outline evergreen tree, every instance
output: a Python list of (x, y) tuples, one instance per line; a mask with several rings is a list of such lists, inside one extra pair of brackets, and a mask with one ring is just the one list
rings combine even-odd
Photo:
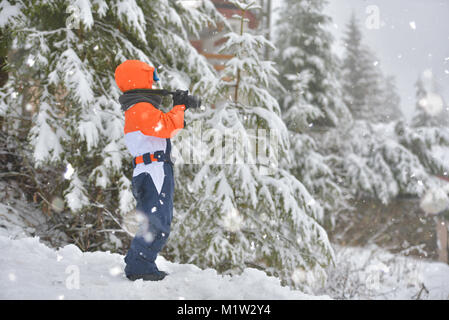
[(417, 98), (415, 113), (409, 126), (403, 123), (399, 123), (396, 130), (400, 139), (401, 143), (415, 154), (432, 175), (447, 176), (449, 171), (449, 164), (446, 159), (447, 150), (449, 150), (449, 109), (439, 92), (439, 86), (435, 79), (431, 70), (425, 70), (420, 76), (416, 84), (416, 100)]
[[(448, 131), (444, 128), (438, 129), (431, 127), (414, 129), (406, 124), (401, 118), (397, 118), (399, 112), (395, 111), (398, 99), (393, 91), (389, 91), (384, 89), (380, 97), (384, 102), (379, 105), (380, 109), (374, 113), (364, 112), (360, 119), (327, 132), (321, 141), (321, 148), (331, 155), (331, 161), (329, 165), (337, 178), (355, 199), (366, 198), (376, 199), (386, 204), (398, 196), (421, 196), (427, 189), (439, 184), (434, 175), (443, 175), (448, 169), (449, 164), (445, 164), (441, 157), (437, 156), (439, 148), (446, 148), (448, 144)], [(388, 107), (391, 101), (395, 102), (392, 106)], [(370, 119), (366, 119), (366, 114), (370, 114)], [(367, 92), (365, 98), (370, 96)]]
[[(226, 64), (223, 76), (234, 79), (230, 82), (221, 81), (218, 92), (222, 95), (214, 110), (206, 110), (202, 116), (204, 125), (203, 140), (209, 140), (215, 152), (211, 161), (201, 162), (190, 184), (186, 182), (185, 193), (201, 194), (190, 205), (177, 212), (175, 228), (172, 233), (174, 238), (170, 246), (170, 252), (184, 262), (192, 262), (201, 267), (212, 267), (226, 273), (240, 272), (244, 267), (256, 267), (281, 278), (285, 283), (306, 288), (308, 283), (295, 282), (295, 273), (312, 271), (319, 278), (324, 275), (324, 269), (334, 256), (325, 231), (319, 224), (323, 216), (323, 209), (296, 178), (277, 164), (277, 158), (289, 157), (288, 132), (280, 116), (280, 108), (277, 101), (270, 93), (277, 85), (276, 72), (271, 61), (264, 61), (259, 58), (265, 46), (273, 45), (262, 36), (246, 33), (243, 29), (244, 11), (256, 8), (248, 1), (231, 1), (242, 10), (240, 33), (231, 32), (226, 35), (227, 41), (221, 50), (231, 52), (235, 55)], [(276, 133), (276, 139), (270, 140), (266, 135)], [(201, 148), (196, 148), (196, 154), (201, 153)], [(209, 154), (212, 150), (206, 149), (204, 153)], [(223, 152), (219, 151), (224, 144)]]
[(292, 161), (283, 163), (297, 179), (301, 181), (312, 194), (318, 200), (325, 210), (326, 215), (325, 219), (327, 226), (332, 226), (337, 218), (337, 213), (342, 210), (348, 210), (347, 196), (348, 192), (344, 187), (340, 186), (337, 176), (333, 173), (329, 163), (334, 155), (326, 155), (318, 142), (324, 131), (314, 132), (310, 122), (322, 115), (319, 108), (308, 103), (306, 99), (308, 78), (313, 76), (306, 70), (298, 74), (285, 76), (291, 81), (292, 92), (289, 97), (290, 103), (290, 107), (284, 114), (283, 118), (288, 127), (291, 143), (291, 147), (290, 152)]
[(284, 109), (283, 118), (288, 128), (292, 146), (290, 150), (292, 161), (284, 164), (312, 193), (324, 208), (326, 213), (326, 222), (334, 221), (339, 210), (347, 208), (345, 190), (339, 186), (337, 180), (327, 162), (329, 159), (316, 141), (327, 128), (322, 124), (338, 126), (351, 121), (351, 116), (349, 111), (342, 101), (340, 85), (337, 81), (339, 62), (331, 50), (333, 39), (326, 29), (331, 20), (323, 12), (326, 1), (288, 1), (280, 14), (277, 44), (279, 53), (277, 62), (281, 71), (279, 78), (286, 91), (278, 93)]
[[(396, 92), (393, 76), (384, 77), (377, 67), (379, 63), (367, 47), (363, 45), (361, 32), (354, 14), (348, 25), (345, 41), (346, 51), (343, 63), (343, 85), (346, 101), (356, 121), (328, 132), (322, 146), (332, 154), (332, 170), (348, 189), (353, 197), (360, 198), (366, 197), (377, 199), (386, 204), (397, 196), (402, 195), (421, 196), (426, 189), (437, 183), (433, 175), (444, 170), (440, 159), (432, 155), (432, 151), (435, 146), (443, 146), (447, 144), (447, 133), (442, 131), (438, 135), (431, 129), (426, 132), (422, 130), (418, 132), (407, 126), (402, 120), (399, 104), (400, 100)], [(425, 90), (418, 90), (418, 97), (426, 96)]]
[(287, 111), (291, 105), (291, 101), (288, 97), (292, 89), (292, 82), (285, 75), (306, 71), (311, 74), (304, 86), (304, 98), (308, 105), (312, 105), (319, 109), (321, 113), (319, 117), (314, 117), (313, 122), (317, 125), (328, 125), (335, 126), (341, 121), (347, 121), (348, 113), (347, 109), (341, 98), (341, 94), (338, 81), (338, 60), (332, 52), (331, 47), (333, 39), (331, 34), (326, 28), (330, 21), (329, 17), (322, 12), (327, 1), (323, 0), (286, 0), (277, 23), (277, 29), (278, 37), (276, 43), (278, 50), (276, 62), (279, 66), (280, 80), (287, 93), (278, 94), (279, 96), (286, 95), (282, 100), (282, 108)]
[[(399, 143), (405, 147), (417, 157), (422, 165), (426, 168), (426, 171), (430, 177), (439, 176), (447, 176), (449, 172), (449, 163), (447, 160), (447, 156), (449, 148), (449, 126), (428, 126), (416, 127), (408, 125), (401, 121), (396, 125), (395, 130)], [(427, 185), (428, 188), (433, 187), (432, 183)]]
[(356, 119), (371, 119), (371, 117), (376, 111), (380, 104), (379, 98), (380, 90), (379, 84), (380, 80), (380, 75), (374, 64), (376, 63), (376, 59), (372, 53), (362, 44), (362, 35), (355, 14), (353, 13), (349, 22), (345, 36), (344, 43), (346, 49), (342, 65), (343, 73), (343, 85), (345, 101)]
[(403, 119), (403, 114), (400, 108), (400, 97), (397, 92), (395, 77), (390, 75), (385, 77), (381, 84), (381, 101), (379, 106), (380, 110), (379, 115), (375, 118), (380, 122), (388, 122)]
[(355, 119), (364, 119), (373, 122), (388, 122), (399, 119), (403, 116), (400, 110), (400, 99), (396, 89), (395, 80), (393, 76), (384, 76), (379, 68), (380, 64), (378, 60), (368, 47), (363, 44), (363, 37), (355, 15), (353, 13), (347, 27), (344, 41), (346, 50), (344, 56), (342, 67), (343, 79), (343, 89), (345, 100)]
[(414, 115), (412, 121), (413, 126), (418, 127), (426, 126), (433, 127), (431, 126), (438, 127), (449, 125), (449, 106), (446, 105), (438, 89), (438, 85), (431, 70), (425, 70), (418, 79), (416, 83), (416, 98), (417, 100)]
[(354, 199), (367, 198), (377, 199), (385, 204), (389, 203), (392, 199), (399, 195), (421, 195), (429, 179), (429, 175), (417, 156), (400, 143), (395, 131), (395, 123), (375, 125), (367, 121), (358, 120), (350, 125), (327, 132), (323, 139), (323, 144), (332, 155), (331, 168), (335, 175), (342, 181), (342, 185), (346, 187)]
[(358, 120), (343, 127), (330, 130), (322, 137), (320, 147), (327, 150), (330, 155), (329, 165), (338, 181), (342, 182), (341, 187), (347, 190), (353, 199), (372, 198), (386, 204), (398, 196), (422, 196), (425, 191), (440, 184), (437, 175), (443, 176), (449, 172), (449, 165), (440, 154), (449, 147), (449, 131), (445, 128), (426, 127), (422, 128), (414, 128), (407, 125), (402, 120), (385, 123), (373, 123), (363, 120)]
[(394, 80), (391, 76), (384, 78), (374, 65), (379, 63), (369, 50), (362, 44), (362, 36), (354, 14), (349, 23), (345, 41), (346, 47), (346, 52), (343, 64), (344, 83), (343, 87), (347, 103), (356, 121), (327, 132), (323, 141), (322, 148), (332, 154), (332, 161), (330, 165), (334, 173), (355, 198), (375, 198), (386, 204), (399, 195), (408, 195), (419, 196), (429, 187), (436, 183), (433, 175), (442, 170), (441, 161), (430, 154), (434, 145), (446, 144), (446, 134), (442, 132), (438, 139), (433, 132), (415, 132), (403, 123), (399, 106), (399, 98), (394, 87)]
[[(169, 89), (187, 88), (206, 93), (217, 79), (214, 71), (189, 43), (187, 35), (197, 33), (204, 24), (213, 23), (219, 16), (211, 2), (205, 0), (199, 9), (184, 8), (181, 4), (171, 1), (106, 1), (102, 0), (66, 1), (40, 1), (1, 1), (1, 11), (8, 19), (2, 22), (2, 31), (9, 27), (14, 31), (10, 78), (0, 92), (0, 115), (9, 120), (2, 123), (2, 137), (7, 137), (10, 146), (15, 148), (13, 162), (19, 172), (25, 172), (35, 196), (51, 219), (83, 249), (94, 249), (101, 244), (110, 245), (109, 236), (114, 237), (111, 233), (97, 231), (116, 229), (121, 215), (134, 208), (134, 200), (130, 191), (131, 163), (123, 142), (123, 114), (117, 99), (121, 93), (114, 82), (114, 69), (126, 59), (138, 59), (157, 67), (164, 85)], [(63, 197), (66, 205), (62, 213), (56, 212), (51, 198)]]
[(2, 86), (7, 82), (8, 76), (7, 63), (7, 59), (8, 49), (10, 45), (10, 36), (8, 30), (2, 30), (0, 26), (0, 87), (4, 87)]

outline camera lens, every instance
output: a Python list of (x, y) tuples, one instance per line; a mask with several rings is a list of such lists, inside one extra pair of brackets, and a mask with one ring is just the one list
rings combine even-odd
[(193, 95), (188, 95), (187, 98), (187, 103), (189, 106), (189, 108), (199, 108), (201, 105), (201, 98), (197, 97)]

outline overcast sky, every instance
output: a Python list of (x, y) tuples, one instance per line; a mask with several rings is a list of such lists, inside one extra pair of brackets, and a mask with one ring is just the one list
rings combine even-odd
[[(379, 59), (382, 70), (385, 74), (390, 74), (396, 77), (398, 90), (401, 96), (401, 105), (404, 112), (409, 119), (415, 107), (415, 89), (414, 85), (420, 73), (426, 69), (431, 69), (440, 85), (444, 99), (449, 103), (449, 0), (329, 0), (329, 5), (325, 12), (332, 17), (334, 24), (331, 28), (336, 38), (336, 52), (340, 54), (342, 47), (342, 35), (353, 11), (361, 24), (365, 43), (373, 50)], [(379, 28), (371, 24), (369, 29), (366, 23), (373, 22), (374, 10), (379, 12)], [(281, 5), (282, 1), (274, 0), (274, 7)]]

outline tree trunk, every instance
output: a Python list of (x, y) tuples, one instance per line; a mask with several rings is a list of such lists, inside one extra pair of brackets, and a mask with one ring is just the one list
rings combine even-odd
[[(266, 39), (270, 41), (271, 41), (271, 10), (272, 6), (271, 4), (271, 0), (267, 0), (266, 9)], [(266, 45), (265, 52), (265, 60), (269, 60), (270, 58), (270, 48), (267, 46)]]
[(448, 263), (448, 236), (447, 221), (442, 217), (438, 217), (437, 220), (436, 230), (437, 238), (438, 251), (439, 261), (441, 262)]
[[(236, 106), (238, 102), (238, 93), (240, 81), (241, 74), (240, 76), (241, 71), (239, 68), (237, 71), (237, 77), (235, 89), (234, 99)], [(246, 10), (242, 10), (241, 19), (240, 32), (240, 36), (244, 35), (243, 34), (244, 24), (244, 18)]]

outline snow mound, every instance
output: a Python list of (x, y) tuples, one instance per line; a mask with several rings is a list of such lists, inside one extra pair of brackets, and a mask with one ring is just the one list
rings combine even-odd
[(313, 296), (281, 286), (279, 279), (267, 276), (264, 272), (254, 269), (248, 268), (239, 276), (222, 276), (212, 269), (203, 270), (193, 265), (172, 263), (159, 256), (157, 262), (160, 269), (168, 272), (169, 276), (160, 282), (129, 281), (123, 273), (124, 263), (122, 255), (105, 252), (83, 252), (74, 245), (68, 245), (57, 250), (48, 247), (40, 242), (38, 237), (30, 238), (13, 239), (0, 235), (0, 271), (0, 299), (165, 299), (169, 300), (178, 299), (213, 299), (228, 300), (241, 299), (245, 300), (252, 299), (329, 299), (329, 296)]

